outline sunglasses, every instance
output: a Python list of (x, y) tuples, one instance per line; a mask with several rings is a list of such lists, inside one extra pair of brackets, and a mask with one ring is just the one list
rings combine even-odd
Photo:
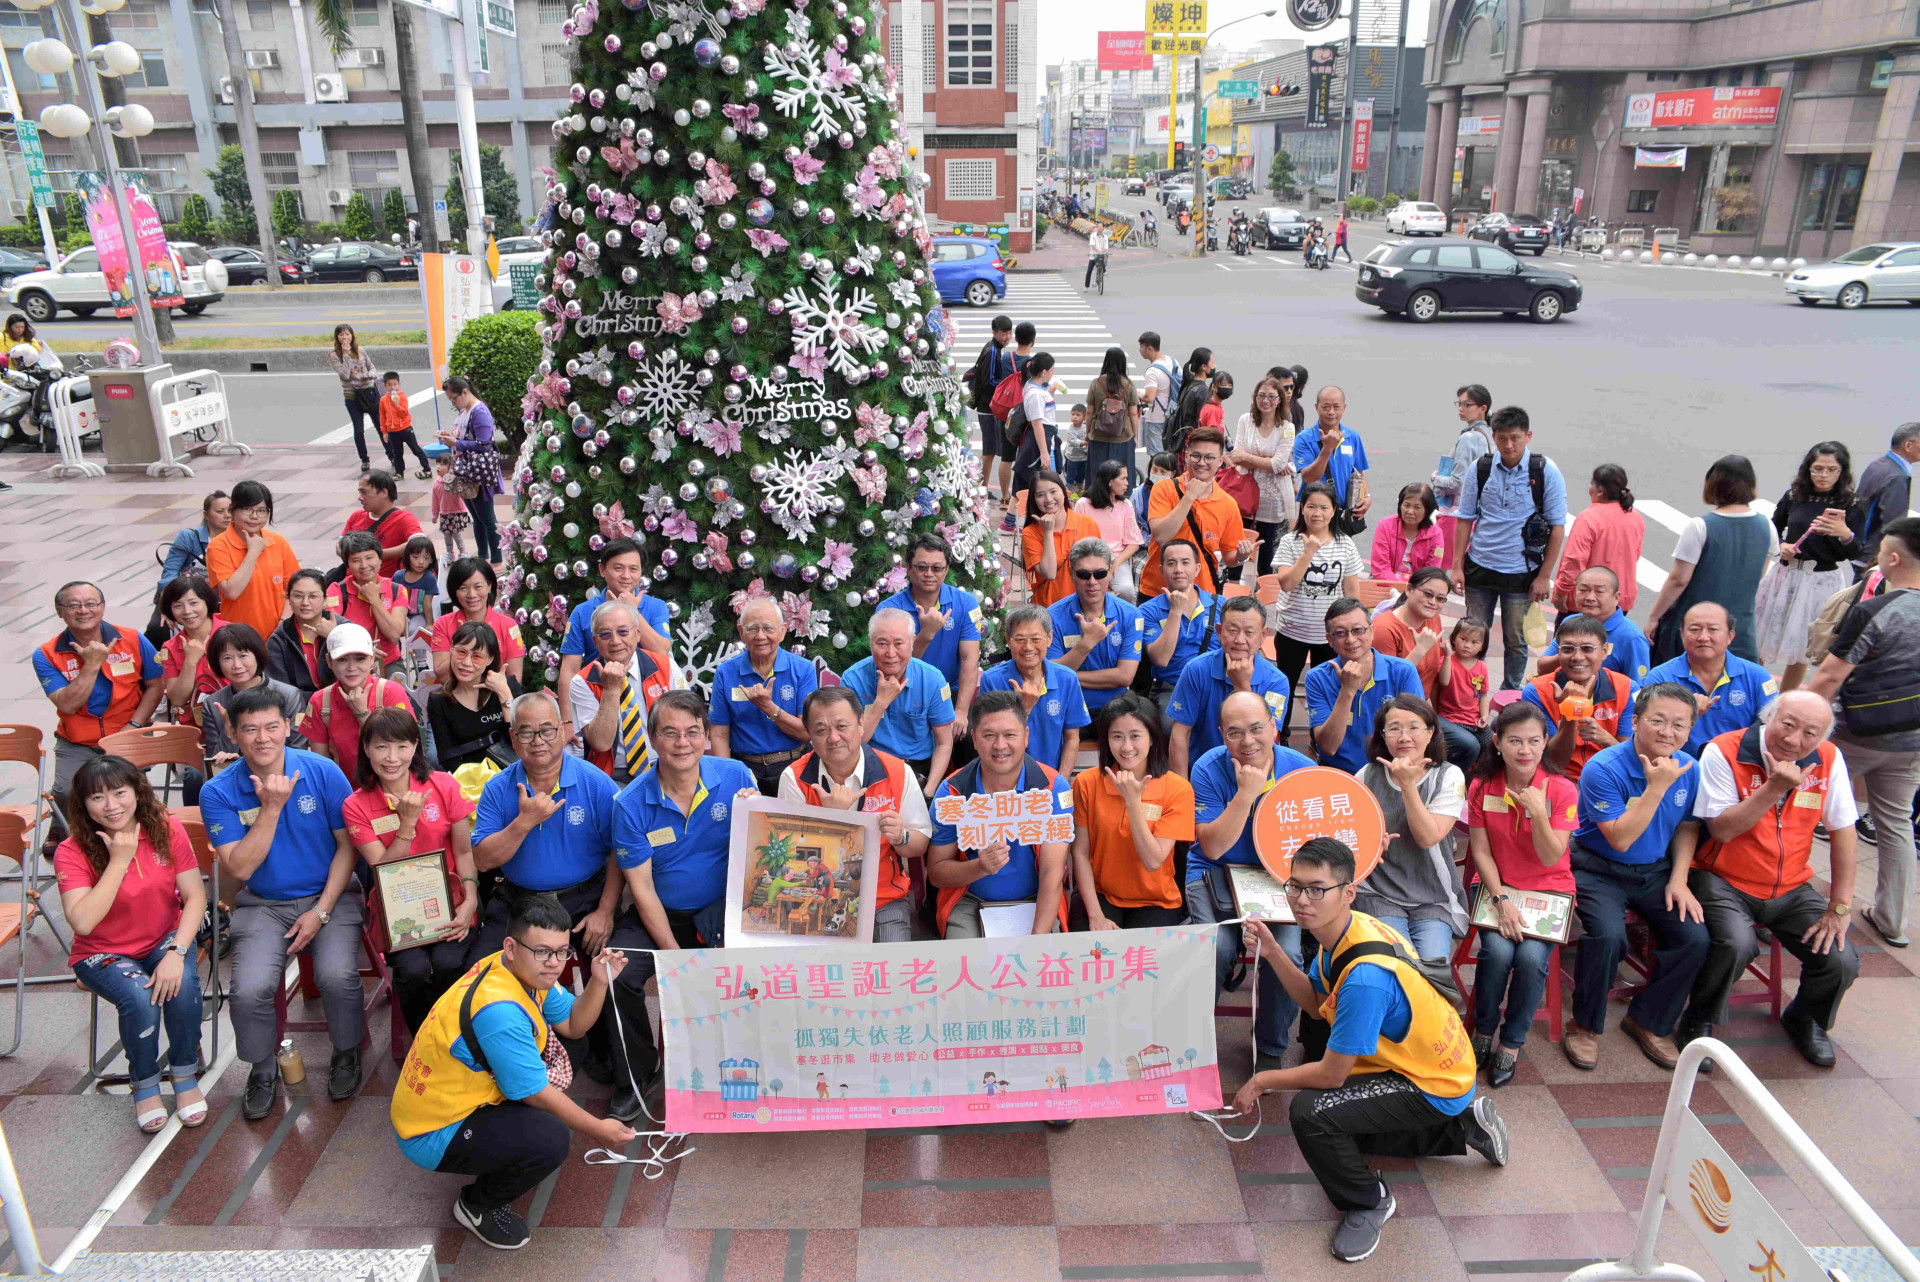
[(1104, 580), (1109, 577), (1109, 571), (1105, 569), (1098, 570), (1074, 570), (1074, 576), (1081, 581), (1095, 581)]

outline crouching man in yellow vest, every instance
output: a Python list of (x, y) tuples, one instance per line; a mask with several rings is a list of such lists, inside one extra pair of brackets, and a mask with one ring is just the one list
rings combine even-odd
[(1236, 1107), (1251, 1113), (1264, 1092), (1294, 1089), (1290, 1112), (1291, 1127), (1303, 1156), (1329, 1199), (1345, 1215), (1331, 1242), (1333, 1256), (1349, 1263), (1367, 1258), (1378, 1246), (1381, 1228), (1397, 1209), (1391, 1191), (1365, 1161), (1364, 1154), (1410, 1157), (1461, 1155), (1470, 1147), (1498, 1166), (1508, 1161), (1508, 1135), (1490, 1097), (1475, 1094), (1476, 1062), (1460, 1019), (1446, 998), (1412, 965), (1409, 942), (1374, 918), (1351, 910), (1355, 894), (1355, 856), (1346, 845), (1328, 837), (1305, 842), (1294, 855), (1285, 891), (1296, 921), (1318, 941), (1319, 953), (1303, 973), (1260, 921), (1246, 922), (1247, 941), (1271, 965), (1291, 998), (1332, 1025), (1323, 1059), (1296, 1067), (1258, 1073), (1237, 1093)]
[(528, 1222), (509, 1205), (559, 1167), (569, 1154), (569, 1131), (578, 1131), (596, 1145), (618, 1150), (633, 1139), (635, 1132), (615, 1119), (592, 1117), (564, 1093), (572, 1072), (557, 1037), (581, 1038), (599, 1017), (611, 981), (626, 966), (627, 954), (604, 950), (594, 959), (586, 991), (577, 1000), (557, 983), (571, 953), (570, 916), (553, 895), (539, 894), (524, 898), (499, 952), (480, 959), (436, 1003), (416, 1035), (391, 1101), (391, 1122), (403, 1154), (422, 1169), (475, 1176), (453, 1205), (454, 1218), (490, 1247), (515, 1250), (530, 1241)]

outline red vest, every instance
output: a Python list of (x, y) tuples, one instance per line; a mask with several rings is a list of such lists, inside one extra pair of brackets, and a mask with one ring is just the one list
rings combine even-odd
[[(1621, 737), (1619, 728), (1620, 716), (1630, 708), (1632, 697), (1631, 684), (1625, 676), (1603, 668), (1595, 685), (1594, 709), (1590, 717), (1599, 727), (1617, 738)], [(1528, 684), (1547, 711), (1549, 719), (1557, 731), (1562, 721), (1559, 706), (1565, 683), (1561, 673), (1555, 672), (1534, 679)], [(1602, 749), (1576, 737), (1572, 755), (1567, 764), (1566, 774), (1577, 781), (1585, 763)]]
[[(866, 782), (860, 794), (862, 812), (876, 814), (899, 814), (906, 776), (906, 768), (903, 760), (869, 746), (863, 748), (863, 778)], [(909, 892), (911, 883), (908, 860), (883, 838), (882, 849), (884, 860), (875, 906), (883, 905), (905, 897)], [(820, 781), (821, 768), (816, 754), (809, 752), (787, 767), (807, 805), (824, 805)]]
[[(88, 712), (86, 702), (77, 712), (58, 715), (57, 735), (75, 744), (95, 745), (102, 738), (126, 728), (143, 695), (141, 633), (101, 622), (100, 639), (108, 648), (108, 656), (98, 674), (111, 684), (111, 694), (103, 716)], [(71, 641), (69, 632), (64, 631), (38, 648), (47, 662), (71, 684), (83, 669), (83, 661)]]
[[(1724, 843), (1704, 832), (1692, 866), (1711, 872), (1744, 893), (1762, 900), (1775, 898), (1802, 885), (1813, 877), (1809, 861), (1815, 826), (1822, 816), (1838, 750), (1831, 742), (1820, 742), (1814, 753), (1797, 763), (1807, 772), (1803, 783), (1746, 832)], [(1758, 724), (1715, 737), (1708, 746), (1717, 747), (1731, 767), (1739, 798), (1745, 800), (1765, 783), (1770, 773), (1761, 753), (1763, 727)]]
[[(982, 764), (977, 760), (948, 776), (956, 796), (969, 796), (982, 791)], [(951, 910), (968, 891), (968, 887), (950, 887), (938, 889), (936, 909), (938, 927), (944, 937)], [(1017, 787), (1024, 787), (1037, 769), (1044, 780), (1038, 786), (1051, 790), (1058, 777), (1057, 772), (1028, 755), (1024, 757)], [(1068, 929), (1068, 911), (1069, 889), (1064, 883), (1058, 906), (1059, 930), (1064, 934)], [(1038, 860), (1035, 852), (1028, 857)]]
[[(642, 717), (647, 716), (656, 699), (671, 687), (667, 668), (649, 651), (637, 647), (630, 663), (629, 679), (637, 683), (642, 695)], [(616, 762), (615, 749), (619, 744), (617, 734), (615, 744), (604, 751), (585, 746), (588, 761), (616, 779), (616, 766), (624, 770), (622, 763)], [(597, 679), (601, 669), (600, 661), (596, 660), (582, 669), (580, 674), (599, 700), (604, 698), (603, 687)], [(647, 759), (652, 758), (650, 741), (646, 750)], [(584, 746), (584, 725), (581, 729)]]

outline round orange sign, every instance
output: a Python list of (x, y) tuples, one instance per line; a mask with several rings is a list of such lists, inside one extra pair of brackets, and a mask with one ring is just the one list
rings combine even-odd
[(1386, 824), (1379, 803), (1355, 776), (1331, 767), (1312, 767), (1293, 771), (1273, 783), (1258, 803), (1252, 820), (1255, 851), (1267, 871), (1283, 882), (1289, 877), (1292, 855), (1306, 840), (1323, 836), (1338, 839), (1355, 852), (1356, 882), (1364, 879), (1378, 862)]

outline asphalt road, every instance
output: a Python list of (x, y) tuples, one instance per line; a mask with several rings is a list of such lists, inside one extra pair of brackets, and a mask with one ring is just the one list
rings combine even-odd
[[(224, 299), (196, 318), (176, 312), (173, 322), (179, 337), (271, 337), (328, 332), (334, 324), (343, 322), (369, 333), (424, 328), (426, 322), (417, 286), (398, 292), (392, 301), (356, 302), (326, 301), (324, 294), (314, 294), (315, 301), (288, 306), (237, 306)], [(102, 341), (129, 334), (131, 323), (101, 312), (85, 320), (63, 311), (57, 319), (39, 327), (41, 334), (59, 350), (62, 341)], [(264, 294), (264, 287), (246, 286), (228, 290), (230, 296)], [(289, 287), (284, 293), (297, 295), (300, 287)]]

